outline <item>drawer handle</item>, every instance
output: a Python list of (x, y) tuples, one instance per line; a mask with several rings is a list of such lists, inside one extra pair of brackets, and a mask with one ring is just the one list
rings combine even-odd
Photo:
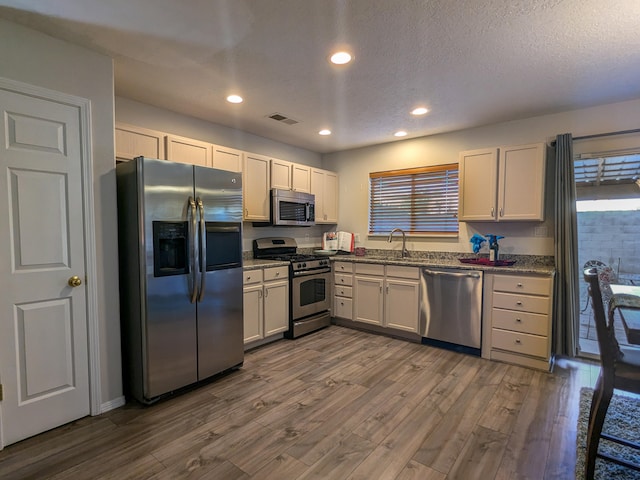
[(523, 302), (522, 304), (522, 301), (518, 301), (517, 300), (516, 305), (521, 306), (522, 306)]
[(252, 280), (251, 279), (251, 276), (247, 276), (246, 279), (248, 281)]
[(280, 274), (280, 272), (276, 272), (275, 275), (277, 278)]
[(515, 321), (519, 323), (522, 323), (522, 319), (520, 318), (516, 318)]
[(515, 342), (517, 344), (521, 344), (521, 340), (520, 339), (516, 339)]
[(521, 283), (517, 283), (517, 287), (521, 288), (522, 286), (523, 288), (523, 284)]

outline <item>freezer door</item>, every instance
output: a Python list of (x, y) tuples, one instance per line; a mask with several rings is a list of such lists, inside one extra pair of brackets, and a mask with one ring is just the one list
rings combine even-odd
[(201, 290), (198, 297), (198, 378), (203, 379), (242, 364), (244, 356), (243, 333), (242, 236), (242, 193), (241, 174), (213, 169), (195, 167), (195, 197), (199, 206), (200, 260), (198, 271), (198, 286)]
[[(143, 200), (142, 204), (144, 268), (146, 285), (146, 296), (144, 304), (147, 313), (143, 317), (142, 336), (144, 397), (148, 400), (197, 381), (197, 351), (196, 304), (191, 302), (190, 279), (193, 250), (187, 247), (183, 252), (186, 256), (187, 272), (181, 272), (177, 267), (175, 274), (167, 274), (167, 268), (160, 269), (158, 260), (154, 267), (154, 221), (156, 225), (156, 238), (164, 226), (166, 242), (155, 241), (157, 248), (178, 243), (179, 237), (186, 233), (186, 244), (190, 243), (193, 237), (190, 220), (191, 210), (188, 199), (193, 196), (193, 166), (152, 159), (145, 159), (141, 163), (139, 177), (143, 187)], [(178, 261), (170, 257), (168, 261), (170, 265)]]

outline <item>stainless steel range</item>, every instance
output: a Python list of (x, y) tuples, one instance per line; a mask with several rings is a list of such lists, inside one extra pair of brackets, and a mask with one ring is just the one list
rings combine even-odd
[(289, 262), (290, 303), (289, 308), (289, 328), (284, 336), (288, 338), (296, 338), (300, 336), (330, 325), (331, 273), (331, 266), (328, 258), (323, 256), (301, 254), (297, 253), (297, 244), (295, 239), (286, 237), (268, 237), (254, 240), (253, 245), (254, 258), (280, 260)]

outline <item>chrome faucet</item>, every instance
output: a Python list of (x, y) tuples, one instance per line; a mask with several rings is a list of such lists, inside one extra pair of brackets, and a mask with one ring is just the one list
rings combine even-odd
[(388, 243), (392, 243), (392, 237), (395, 232), (399, 232), (402, 233), (402, 258), (403, 258), (409, 254), (408, 250), (406, 248), (406, 237), (405, 233), (402, 229), (398, 228), (394, 228), (390, 233), (388, 239)]

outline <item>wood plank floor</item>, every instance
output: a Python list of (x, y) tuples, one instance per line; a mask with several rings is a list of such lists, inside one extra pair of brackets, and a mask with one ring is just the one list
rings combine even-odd
[(147, 408), (133, 403), (99, 416), (86, 418), (5, 448), (0, 454), (0, 479), (197, 479), (394, 479), (398, 480), (481, 479), (574, 479), (576, 427), (580, 386), (593, 386), (598, 370), (592, 364), (560, 360), (551, 374), (335, 326), (295, 340), (281, 340), (246, 353), (244, 368), (198, 388)]

